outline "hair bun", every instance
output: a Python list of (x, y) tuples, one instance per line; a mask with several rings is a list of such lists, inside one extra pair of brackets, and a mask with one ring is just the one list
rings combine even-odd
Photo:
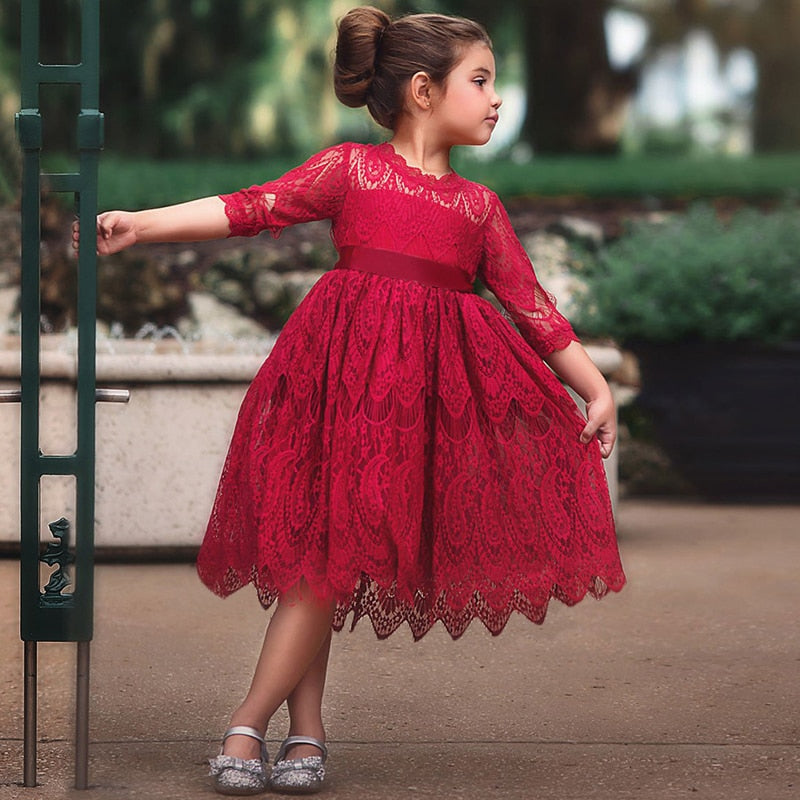
[(375, 72), (377, 52), (384, 33), (393, 22), (385, 12), (370, 6), (363, 6), (352, 9), (339, 21), (334, 70), (334, 88), (337, 98), (347, 107), (355, 107), (365, 106)]

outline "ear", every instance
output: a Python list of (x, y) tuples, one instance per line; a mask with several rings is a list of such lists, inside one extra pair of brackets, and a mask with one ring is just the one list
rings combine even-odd
[(420, 71), (414, 74), (410, 81), (410, 98), (413, 106), (425, 111), (429, 110), (431, 106), (431, 99), (433, 86), (433, 82), (427, 72)]

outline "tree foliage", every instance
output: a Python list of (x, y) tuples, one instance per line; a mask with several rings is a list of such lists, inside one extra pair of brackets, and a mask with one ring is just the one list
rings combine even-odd
[(753, 53), (758, 70), (758, 88), (755, 99), (754, 144), (759, 152), (795, 150), (800, 146), (800, 105), (796, 100), (800, 86), (800, 0), (615, 0), (619, 4), (645, 14), (651, 27), (651, 47), (682, 40), (690, 30), (701, 28), (709, 32), (723, 53), (745, 47)]
[[(355, 2), (348, 0), (141, 0), (101, 4), (101, 99), (107, 122), (107, 142), (123, 152), (154, 156), (223, 154), (246, 157), (261, 152), (306, 152), (342, 137), (369, 139), (379, 135), (364, 112), (339, 108), (330, 89), (335, 23)], [(603, 18), (610, 7), (625, 7), (645, 16), (651, 24), (651, 44), (681, 40), (692, 27), (708, 28), (722, 48), (749, 47), (756, 57), (759, 74), (755, 130), (756, 146), (763, 150), (796, 148), (800, 141), (800, 106), (794, 100), (800, 81), (800, 0), (493, 0), (371, 0), (391, 13), (438, 11), (474, 17), (488, 26), (500, 54), (515, 53), (527, 91), (527, 109), (522, 136), (538, 153), (614, 152), (619, 140), (626, 102), (636, 87), (636, 70), (617, 71), (609, 64)], [(68, 19), (80, 8), (80, 0), (50, 0), (42, 3), (42, 59), (76, 53), (80, 29)], [(20, 0), (0, 0), (0, 86), (3, 114), (18, 77)], [(49, 128), (56, 133), (74, 130), (75, 96), (48, 100)]]

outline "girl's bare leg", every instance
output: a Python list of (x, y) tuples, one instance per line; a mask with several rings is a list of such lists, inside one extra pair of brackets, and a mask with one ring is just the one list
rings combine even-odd
[[(230, 726), (245, 725), (265, 733), (270, 718), (295, 689), (314, 663), (324, 643), (329, 640), (331, 623), (335, 603), (322, 602), (315, 597), (305, 582), (301, 581), (299, 585), (281, 597), (268, 626), (262, 649), (249, 690), (243, 702), (232, 715)], [(236, 735), (227, 739), (224, 746), (225, 754), (247, 759), (258, 758), (260, 745), (250, 737)]]
[[(322, 718), (322, 705), (331, 641), (331, 630), (308, 670), (287, 699), (290, 721), (289, 736), (299, 735), (312, 737), (324, 742), (326, 738)], [(286, 759), (293, 759), (320, 755), (320, 751), (311, 745), (297, 745), (287, 750)]]

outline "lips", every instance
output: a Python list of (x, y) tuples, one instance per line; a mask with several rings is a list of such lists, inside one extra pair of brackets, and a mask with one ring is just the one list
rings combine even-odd
[(499, 116), (497, 115), (493, 115), (486, 118), (486, 121), (488, 121), (492, 122), (496, 124), (499, 120)]

